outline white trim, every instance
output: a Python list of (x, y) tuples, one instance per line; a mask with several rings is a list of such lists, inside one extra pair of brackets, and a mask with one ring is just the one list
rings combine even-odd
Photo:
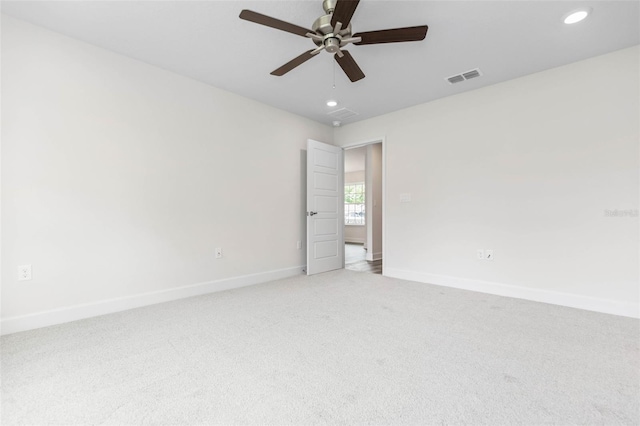
[(382, 270), (385, 276), (419, 282), (474, 291), (491, 294), (528, 300), (610, 314), (635, 318), (640, 318), (640, 304), (634, 303), (603, 299), (580, 295), (506, 284), (440, 275), (388, 268)]
[(360, 238), (345, 238), (345, 243), (349, 243), (364, 244), (366, 243), (366, 239)]
[(93, 317), (175, 300), (221, 291), (248, 286), (298, 275), (302, 273), (304, 266), (294, 267), (235, 277), (189, 285), (170, 289), (151, 292), (130, 296), (83, 304), (26, 315), (3, 319), (0, 323), (1, 334), (4, 335)]
[(368, 261), (375, 261), (383, 259), (382, 254), (381, 252), (371, 253), (367, 252), (365, 259)]

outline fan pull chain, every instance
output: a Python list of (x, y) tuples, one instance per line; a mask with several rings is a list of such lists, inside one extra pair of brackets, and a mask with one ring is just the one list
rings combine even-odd
[(336, 86), (335, 81), (336, 62), (334, 61), (332, 61), (333, 65), (333, 85), (332, 87), (335, 91)]

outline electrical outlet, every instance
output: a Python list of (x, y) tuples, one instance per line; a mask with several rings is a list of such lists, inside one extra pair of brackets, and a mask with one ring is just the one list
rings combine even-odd
[(30, 264), (28, 265), (20, 265), (18, 268), (18, 279), (19, 281), (30, 280), (32, 279), (32, 268)]
[(477, 259), (480, 260), (484, 260), (484, 255), (485, 257), (484, 250), (480, 249), (479, 249), (477, 251)]
[(223, 256), (222, 252), (222, 248), (215, 248), (215, 258), (218, 259), (222, 258)]
[(301, 248), (301, 241), (297, 241), (297, 249), (300, 250)]
[(493, 261), (494, 259), (494, 255), (493, 250), (489, 249), (485, 249), (487, 250), (484, 250), (486, 260)]

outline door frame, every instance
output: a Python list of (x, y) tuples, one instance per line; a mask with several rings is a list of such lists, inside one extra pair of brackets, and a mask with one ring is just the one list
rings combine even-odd
[[(345, 150), (381, 143), (382, 145), (382, 223), (382, 275), (385, 276), (387, 254), (388, 252), (386, 245), (386, 206), (387, 202), (386, 181), (386, 136), (381, 136), (383, 137), (374, 138), (363, 141), (341, 145), (340, 146)], [(344, 228), (343, 232), (342, 244), (345, 245), (344, 237)], [(345, 227), (343, 219), (343, 228)]]

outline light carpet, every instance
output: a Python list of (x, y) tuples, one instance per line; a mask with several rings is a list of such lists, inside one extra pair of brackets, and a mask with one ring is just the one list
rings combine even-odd
[(639, 424), (639, 324), (637, 320), (562, 307), (423, 284), (344, 270), (309, 277), (301, 276), (255, 286), (206, 295), (1, 337), (2, 424), (489, 424), (493, 425), (540, 424)]

